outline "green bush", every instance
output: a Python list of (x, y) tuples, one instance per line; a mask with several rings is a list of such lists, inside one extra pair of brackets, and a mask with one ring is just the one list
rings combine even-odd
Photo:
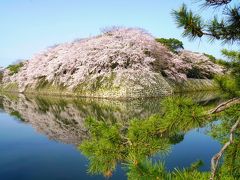
[(166, 39), (164, 38), (157, 38), (156, 41), (166, 46), (167, 48), (168, 46), (168, 49), (175, 53), (177, 53), (179, 50), (184, 49), (183, 44), (180, 40), (173, 38)]
[(204, 55), (208, 57), (210, 60), (211, 61), (214, 63), (216, 63), (217, 59), (212, 55), (204, 53)]
[(221, 59), (217, 59), (215, 63), (223, 66), (229, 69), (231, 67), (231, 63), (227, 61)]
[(231, 63), (227, 61), (220, 59), (218, 59), (212, 55), (204, 53), (204, 55), (208, 57), (210, 61), (211, 61), (216, 64), (223, 66), (227, 68), (230, 68), (231, 67)]
[(11, 65), (10, 65), (6, 68), (10, 70), (10, 75), (13, 75), (19, 72), (20, 68), (23, 67), (24, 64), (22, 62), (17, 64)]
[(224, 75), (222, 76), (216, 76), (214, 79), (217, 83), (222, 91), (225, 93), (226, 93), (231, 96), (238, 96), (240, 95), (238, 81), (234, 76), (230, 75)]

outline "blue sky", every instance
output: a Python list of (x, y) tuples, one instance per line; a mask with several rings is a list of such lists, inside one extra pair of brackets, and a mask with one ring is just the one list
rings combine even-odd
[[(212, 17), (212, 10), (203, 10), (199, 8), (199, 4), (194, 0), (121, 0), (117, 1), (111, 0), (20, 0), (0, 0), (0, 20), (1, 24), (0, 37), (0, 66), (6, 66), (19, 59), (29, 59), (35, 54), (43, 50), (47, 47), (58, 43), (71, 41), (77, 38), (82, 38), (92, 36), (99, 34), (101, 28), (112, 26), (139, 27), (145, 29), (156, 37), (163, 37), (168, 38), (172, 37), (177, 38), (183, 41), (186, 49), (194, 51), (205, 52), (220, 57), (220, 50), (224, 46), (219, 42), (215, 42), (210, 45), (204, 37), (201, 41), (188, 42), (188, 39), (181, 37), (182, 29), (177, 29), (173, 19), (170, 14), (172, 9), (178, 9), (184, 1), (190, 8), (208, 18)], [(225, 48), (233, 48), (226, 44)]]

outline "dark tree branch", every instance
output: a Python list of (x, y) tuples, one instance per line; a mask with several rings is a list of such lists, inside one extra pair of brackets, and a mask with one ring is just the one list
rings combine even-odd
[(206, 0), (206, 5), (212, 6), (216, 6), (225, 5), (231, 2), (233, 0)]

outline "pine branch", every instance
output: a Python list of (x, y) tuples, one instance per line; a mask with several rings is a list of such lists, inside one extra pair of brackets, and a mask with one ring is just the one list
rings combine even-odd
[(211, 175), (210, 180), (214, 180), (216, 175), (217, 170), (219, 163), (219, 161), (223, 155), (225, 151), (228, 147), (230, 145), (234, 143), (234, 132), (236, 131), (240, 124), (240, 117), (237, 121), (232, 127), (230, 131), (230, 135), (229, 140), (227, 143), (225, 143), (221, 150), (215, 155), (213, 157), (211, 160)]
[(210, 114), (208, 115), (213, 114), (219, 113), (225, 110), (234, 105), (239, 104), (240, 104), (240, 98), (235, 98), (231, 99), (218, 105), (218, 106), (211, 110), (206, 114)]
[(181, 8), (178, 10), (173, 10), (172, 13), (177, 25), (177, 27), (182, 28), (184, 28), (183, 35), (183, 36), (188, 37), (189, 37), (190, 40), (194, 40), (196, 38), (200, 38), (204, 35), (209, 36), (210, 40), (215, 40), (213, 39), (221, 40), (225, 43), (227, 43), (240, 42), (240, 7), (228, 8), (226, 8), (224, 13), (223, 14), (224, 18), (220, 21), (215, 17), (213, 20), (207, 23), (197, 14), (194, 14), (190, 9), (189, 11), (184, 3)]
[(219, 6), (228, 4), (233, 0), (206, 0), (205, 4), (209, 6)]

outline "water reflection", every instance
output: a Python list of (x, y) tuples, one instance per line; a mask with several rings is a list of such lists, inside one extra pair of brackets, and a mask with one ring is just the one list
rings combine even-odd
[[(149, 117), (153, 114), (161, 112), (161, 99), (146, 99), (127, 101), (121, 101), (101, 99), (78, 99), (54, 97), (34, 96), (25, 96), (22, 94), (7, 94), (0, 96), (0, 109), (1, 109), (23, 121), (29, 123), (40, 132), (48, 136), (49, 138), (66, 143), (75, 144), (79, 144), (83, 139), (87, 137), (87, 132), (84, 126), (84, 120), (88, 117), (94, 117), (99, 120), (103, 120), (107, 122), (116, 123), (128, 124), (128, 120), (133, 118), (140, 119), (145, 119)], [(218, 100), (218, 94), (206, 92), (204, 93), (187, 94), (196, 101), (206, 103), (214, 100)]]
[[(212, 155), (219, 149), (220, 145), (205, 135), (199, 135), (194, 129), (204, 127), (210, 123), (207, 119), (197, 119), (193, 120), (186, 114), (180, 117), (172, 111), (166, 112), (167, 107), (163, 107), (162, 99), (143, 99), (128, 101), (128, 102), (99, 99), (81, 99), (35, 96), (29, 96), (9, 94), (11, 95), (2, 95), (0, 99), (0, 108), (21, 121), (32, 125), (39, 132), (47, 136), (48, 138), (68, 144), (74, 144), (89, 160), (89, 172), (93, 174), (102, 174), (105, 176), (111, 176), (119, 162), (127, 165), (130, 176), (139, 175), (134, 165), (152, 166), (151, 162), (144, 158), (150, 156), (166, 160), (166, 165), (170, 167), (176, 164), (176, 160), (171, 159), (171, 150), (175, 157), (183, 156), (184, 151), (192, 146), (194, 142), (199, 143), (204, 137), (204, 143), (215, 143), (212, 149), (205, 159), (209, 161)], [(207, 93), (189, 94), (184, 96), (190, 97), (195, 101), (205, 105), (210, 106), (220, 100), (219, 96), (214, 93), (205, 92)], [(180, 111), (183, 112), (190, 109), (192, 113), (199, 110), (189, 104)], [(191, 162), (200, 154), (196, 154), (191, 160)], [(186, 137), (190, 137), (193, 141), (185, 140)], [(173, 162), (168, 165), (168, 159)], [(200, 151), (196, 149), (195, 152), (203, 151), (200, 147)], [(209, 166), (204, 169), (209, 171)], [(174, 145), (181, 145), (180, 147)], [(184, 167), (186, 166), (183, 161)]]

